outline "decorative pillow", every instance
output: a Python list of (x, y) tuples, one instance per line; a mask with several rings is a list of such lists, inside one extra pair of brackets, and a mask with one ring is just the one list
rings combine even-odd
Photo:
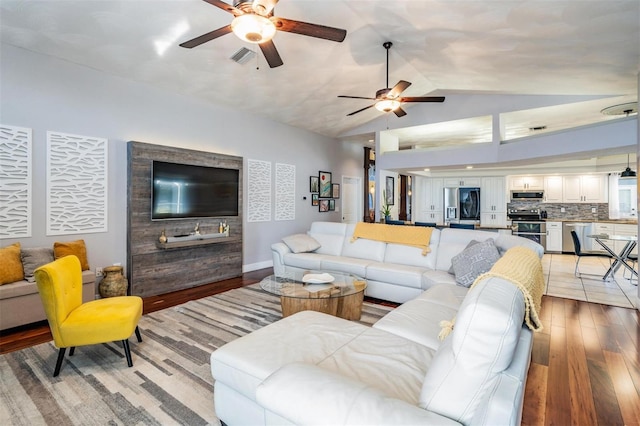
[(0, 248), (0, 285), (23, 280), (24, 278), (22, 263), (20, 259), (20, 243), (15, 243), (6, 247)]
[(55, 260), (68, 255), (73, 255), (77, 256), (81, 264), (81, 269), (84, 271), (90, 269), (87, 258), (86, 248), (84, 240), (79, 240), (68, 242), (55, 242), (53, 248)]
[(321, 245), (317, 240), (310, 236), (306, 234), (295, 234), (283, 238), (283, 242), (288, 246), (290, 250), (294, 253), (311, 252), (317, 250)]
[[(465, 250), (470, 247), (474, 245), (479, 243), (479, 241), (475, 240), (471, 240), (465, 248)], [(449, 267), (448, 274), (455, 275), (455, 272), (453, 268), (453, 264)]]
[(51, 262), (54, 261), (54, 254), (51, 248), (42, 247), (38, 248), (22, 248), (21, 253), (22, 264), (24, 272), (24, 278), (29, 282), (35, 282), (34, 272), (36, 268)]
[(464, 250), (459, 254), (452, 258), (452, 263), (457, 283), (468, 288), (480, 274), (488, 272), (495, 263), (501, 257), (496, 247), (493, 238), (488, 240), (474, 244)]

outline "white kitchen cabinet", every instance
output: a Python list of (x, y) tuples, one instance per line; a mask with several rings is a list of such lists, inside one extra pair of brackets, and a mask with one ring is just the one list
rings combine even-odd
[(604, 203), (608, 202), (608, 188), (606, 175), (578, 175), (574, 176), (563, 176), (563, 202), (578, 203)]
[(563, 202), (563, 176), (544, 176), (544, 197), (543, 202), (552, 203), (559, 203)]
[(441, 226), (444, 221), (443, 198), (444, 198), (443, 187), (443, 178), (428, 178), (419, 176), (414, 178), (414, 209), (413, 216), (415, 221), (422, 222), (435, 222)]
[(505, 177), (487, 177), (481, 179), (481, 190), (480, 194), (481, 202), (481, 226), (491, 226), (502, 227), (506, 226), (507, 218), (506, 213), (507, 209), (505, 185)]
[(562, 222), (546, 222), (546, 231), (547, 235), (545, 248), (547, 252), (562, 252), (563, 237), (562, 233), (563, 229), (562, 226), (563, 226)]
[(511, 176), (509, 186), (510, 190), (544, 190), (544, 176)]
[(444, 187), (450, 188), (455, 187), (480, 187), (481, 183), (481, 178), (477, 177), (470, 177), (468, 178), (444, 178)]

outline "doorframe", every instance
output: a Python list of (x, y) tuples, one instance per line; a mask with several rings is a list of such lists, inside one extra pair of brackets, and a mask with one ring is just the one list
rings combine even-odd
[(356, 222), (360, 221), (364, 214), (364, 207), (362, 201), (364, 194), (362, 187), (362, 178), (357, 176), (349, 176), (343, 175), (341, 179), (342, 188), (341, 195), (341, 222), (344, 222), (344, 204), (346, 199), (344, 190), (345, 186), (345, 182), (347, 179), (355, 181), (356, 193), (350, 201), (355, 207), (356, 212), (355, 213)]

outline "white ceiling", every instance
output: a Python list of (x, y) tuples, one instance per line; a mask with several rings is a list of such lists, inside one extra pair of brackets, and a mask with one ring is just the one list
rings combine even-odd
[[(402, 95), (407, 96), (488, 93), (535, 95), (585, 95), (586, 102), (505, 113), (501, 117), (506, 138), (525, 137), (533, 126), (570, 127), (616, 118), (599, 113), (609, 105), (637, 100), (637, 74), (640, 69), (640, 0), (473, 0), (410, 0), (281, 0), (276, 7), (275, 16), (347, 29), (346, 41), (338, 43), (279, 31), (273, 40), (285, 64), (270, 70), (262, 55), (243, 65), (228, 59), (242, 47), (256, 48), (229, 34), (190, 50), (177, 44), (230, 23), (233, 16), (201, 0), (63, 0), (32, 1), (0, 0), (0, 40), (5, 43), (255, 114), (331, 137), (340, 137), (373, 120), (380, 120), (380, 128), (396, 128), (403, 146), (471, 143), (491, 135), (491, 117), (471, 118), (453, 123), (403, 128), (403, 118), (385, 117), (373, 108), (348, 118), (346, 114), (368, 105), (368, 100), (338, 99), (337, 95), (375, 96), (375, 91), (385, 86), (385, 51), (381, 43), (391, 40), (389, 85), (403, 79), (413, 83)], [(406, 113), (423, 106), (405, 104)]]

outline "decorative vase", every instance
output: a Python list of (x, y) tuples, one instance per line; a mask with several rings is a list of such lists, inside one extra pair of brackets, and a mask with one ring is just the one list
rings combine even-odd
[(102, 269), (105, 276), (104, 276), (99, 285), (99, 295), (104, 298), (109, 297), (122, 296), (126, 296), (128, 284), (127, 280), (123, 275), (123, 266), (109, 266)]

